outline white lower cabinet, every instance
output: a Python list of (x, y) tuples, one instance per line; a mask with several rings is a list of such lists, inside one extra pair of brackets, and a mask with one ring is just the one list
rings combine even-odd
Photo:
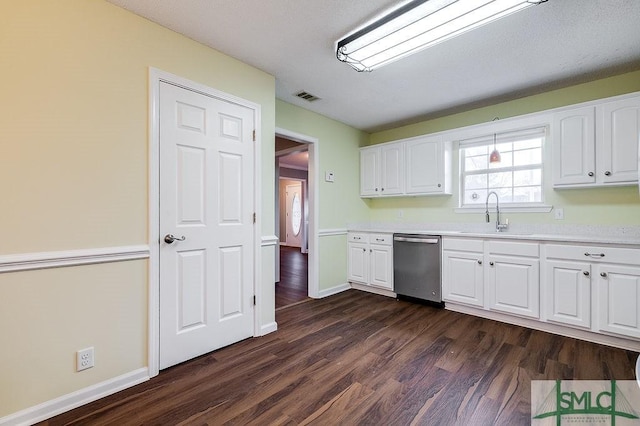
[(379, 288), (386, 290), (393, 291), (393, 246), (392, 248), (393, 234), (348, 233), (348, 278), (349, 282), (356, 283)]
[(464, 239), (455, 239), (443, 238), (442, 266), (442, 282), (443, 300), (457, 302), (473, 306), (483, 307), (484, 303), (483, 244), (482, 240)]
[(547, 259), (545, 263), (545, 273), (543, 281), (546, 285), (546, 296), (543, 302), (545, 308), (547, 321), (588, 329), (591, 327), (591, 265), (585, 262), (572, 260)]
[[(600, 331), (612, 333), (640, 339), (640, 266), (627, 266), (608, 264), (596, 265), (595, 272), (596, 285), (598, 290), (598, 310), (599, 316), (598, 327)], [(637, 261), (640, 262), (640, 256)]]
[(484, 244), (487, 257), (486, 273), (488, 290), (488, 309), (533, 318), (539, 318), (539, 244), (535, 243), (507, 242), (503, 241), (488, 241)]

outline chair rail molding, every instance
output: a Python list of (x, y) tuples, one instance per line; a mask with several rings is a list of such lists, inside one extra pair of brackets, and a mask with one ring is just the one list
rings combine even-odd
[(146, 245), (130, 245), (132, 246), (109, 247), (59, 251), (40, 252), (19, 254), (0, 255), (0, 273), (24, 271), (31, 270), (64, 267), (135, 260), (149, 258), (150, 254), (150, 248)]

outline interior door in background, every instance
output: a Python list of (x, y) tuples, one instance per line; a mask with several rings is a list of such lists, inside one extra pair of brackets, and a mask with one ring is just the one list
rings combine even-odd
[(302, 202), (302, 186), (300, 182), (286, 185), (286, 245), (296, 247), (302, 247), (302, 242), (303, 215)]
[(254, 176), (253, 109), (163, 82), (160, 86), (160, 290), (160, 369), (165, 368), (233, 343), (253, 335), (254, 254), (253, 229), (254, 200), (253, 187)]

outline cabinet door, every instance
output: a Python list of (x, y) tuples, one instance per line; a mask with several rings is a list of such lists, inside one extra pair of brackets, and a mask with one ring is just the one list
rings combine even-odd
[(348, 243), (348, 280), (351, 282), (356, 282), (366, 284), (368, 283), (369, 257), (368, 246), (367, 244), (352, 243)]
[(553, 181), (554, 185), (594, 184), (596, 180), (595, 173), (595, 107), (586, 107), (555, 113), (553, 120), (552, 142), (553, 152)]
[(484, 302), (483, 291), (484, 293), (483, 274), (483, 254), (474, 252), (463, 252), (444, 250), (443, 255), (442, 283), (443, 297), (445, 301), (457, 302), (475, 306), (483, 307)]
[(599, 330), (636, 338), (640, 338), (640, 267), (609, 265), (604, 264), (595, 266), (599, 297), (598, 306)]
[(545, 282), (546, 290), (545, 303), (547, 320), (587, 329), (591, 327), (591, 268), (590, 263), (566, 260), (545, 260)]
[(386, 145), (381, 148), (381, 174), (380, 195), (389, 195), (402, 194), (404, 191), (404, 143), (397, 143), (396, 144)]
[(360, 188), (361, 196), (375, 196), (379, 195), (380, 182), (379, 181), (381, 172), (380, 167), (380, 148), (368, 148), (366, 149), (361, 149), (360, 154)]
[(426, 138), (406, 142), (407, 169), (406, 170), (406, 191), (408, 194), (429, 193), (443, 193), (445, 188), (444, 175), (444, 157), (442, 153), (443, 147), (440, 138)]
[(598, 162), (598, 174), (603, 183), (638, 183), (638, 152), (640, 140), (640, 97), (607, 103), (601, 106), (602, 120), (602, 142)]
[(487, 267), (487, 284), (489, 288), (489, 309), (535, 318), (539, 318), (539, 260), (512, 256), (501, 256), (491, 255)]
[(370, 247), (370, 269), (369, 284), (375, 286), (384, 288), (389, 290), (393, 290), (393, 254), (391, 246), (384, 246), (372, 244)]

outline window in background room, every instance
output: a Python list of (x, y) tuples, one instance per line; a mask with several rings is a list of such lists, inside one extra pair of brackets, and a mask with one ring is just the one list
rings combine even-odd
[(484, 206), (488, 193), (493, 190), (498, 194), (501, 206), (524, 206), (541, 205), (543, 201), (543, 147), (546, 131), (545, 127), (515, 132), (497, 134), (495, 145), (501, 156), (501, 161), (497, 163), (489, 163), (489, 157), (494, 148), (494, 139), (493, 135), (487, 137), (464, 141), (460, 141), (460, 180), (461, 188), (460, 207), (473, 207)]

